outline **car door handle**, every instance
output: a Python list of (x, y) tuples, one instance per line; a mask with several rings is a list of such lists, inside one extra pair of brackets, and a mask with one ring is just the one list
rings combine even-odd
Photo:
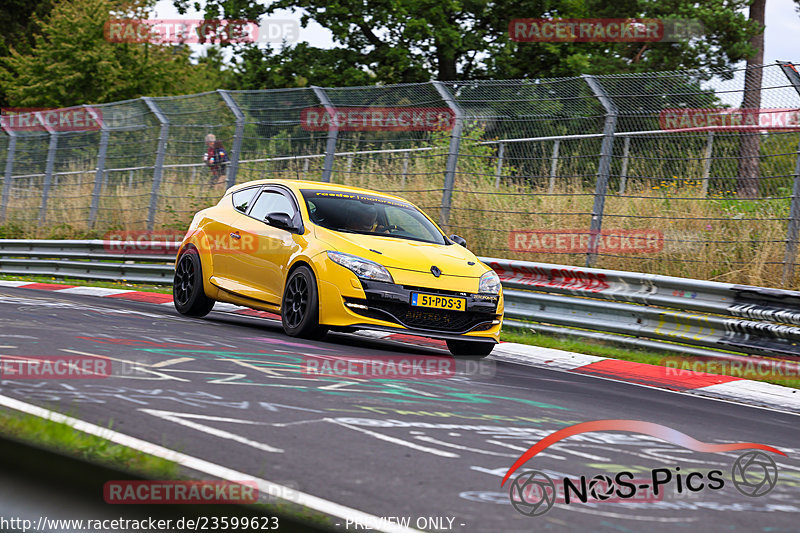
[(230, 233), (230, 237), (238, 240), (239, 239), (241, 238), (240, 234), (238, 232), (234, 233), (232, 233), (234, 232)]

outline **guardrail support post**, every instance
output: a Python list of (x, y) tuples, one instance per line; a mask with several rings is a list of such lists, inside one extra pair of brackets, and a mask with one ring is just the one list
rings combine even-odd
[(606, 113), (598, 171), (597, 181), (590, 229), (589, 248), (587, 252), (586, 267), (592, 267), (596, 262), (599, 237), (602, 229), (602, 222), (609, 179), (614, 137), (618, 112), (616, 105), (608, 95), (605, 89), (593, 75), (581, 75), (605, 109)]
[(11, 128), (7, 129), (3, 127), (3, 129), (9, 136), (9, 140), (6, 163), (5, 167), (2, 194), (2, 198), (0, 198), (0, 222), (4, 222), (6, 218), (6, 213), (11, 190), (14, 160), (16, 148), (17, 133)]
[(151, 97), (143, 97), (142, 99), (150, 110), (161, 124), (160, 129), (153, 179), (147, 221), (147, 231), (153, 231), (154, 227), (160, 187), (163, 175), (163, 168), (169, 131), (169, 121)]
[(338, 128), (335, 124), (335, 108), (328, 97), (323, 88), (316, 86), (312, 86), (314, 93), (326, 110), (330, 118), (330, 124), (328, 128), (328, 134), (321, 181), (330, 183), (335, 153), (338, 134)]
[(555, 188), (558, 166), (559, 153), (561, 140), (557, 138), (554, 142), (551, 159), (550, 178), (548, 193), (553, 195)]
[(235, 101), (226, 90), (219, 90), (218, 91), (225, 103), (234, 115), (236, 120), (236, 126), (234, 136), (233, 144), (231, 149), (230, 166), (228, 170), (226, 188), (232, 187), (236, 182), (238, 170), (242, 143), (243, 139), (245, 123), (245, 116)]
[(451, 134), (448, 156), (446, 164), (445, 176), (439, 221), (440, 226), (445, 227), (449, 226), (450, 212), (456, 172), (460, 148), (461, 136), (463, 128), (464, 114), (460, 107), (456, 102), (452, 94), (441, 81), (433, 81), (432, 83), (439, 94), (455, 115), (455, 122)]
[(106, 156), (110, 133), (108, 125), (100, 118), (92, 107), (87, 106), (83, 106), (86, 111), (90, 114), (101, 127), (100, 145), (98, 149), (97, 164), (93, 189), (92, 193), (90, 210), (88, 224), (89, 229), (93, 229), (95, 224), (99, 205), (99, 201), (102, 190)]
[(495, 176), (495, 188), (499, 188), (502, 172), (503, 162), (505, 147), (505, 143), (501, 142), (498, 145), (497, 162)]
[(46, 214), (54, 167), (55, 157), (58, 144), (58, 139), (59, 133), (54, 130), (44, 119), (41, 112), (35, 112), (37, 119), (44, 127), (50, 136), (45, 172), (41, 204), (39, 214), (39, 222), (40, 226), (46, 224)]

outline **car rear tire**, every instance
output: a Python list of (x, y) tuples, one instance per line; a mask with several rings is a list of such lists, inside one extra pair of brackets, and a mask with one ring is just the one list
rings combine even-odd
[(281, 314), (283, 328), (287, 335), (294, 337), (317, 339), (325, 336), (329, 328), (319, 325), (319, 301), (316, 281), (312, 271), (307, 266), (300, 266), (292, 272), (287, 280), (282, 299)]
[(495, 345), (494, 343), (490, 342), (475, 341), (455, 340), (447, 340), (446, 342), (449, 350), (454, 357), (482, 358), (488, 356), (492, 351)]
[(187, 248), (178, 259), (173, 284), (173, 303), (178, 312), (185, 316), (198, 317), (206, 316), (214, 306), (215, 301), (204, 294), (201, 262), (197, 250), (193, 248)]

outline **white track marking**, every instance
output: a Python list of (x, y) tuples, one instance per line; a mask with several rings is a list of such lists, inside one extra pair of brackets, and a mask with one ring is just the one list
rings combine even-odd
[(150, 364), (151, 368), (161, 368), (172, 365), (194, 360), (194, 358), (182, 357), (184, 358), (179, 358), (162, 361), (151, 365)]
[(737, 380), (690, 390), (689, 393), (713, 396), (717, 396), (727, 399), (733, 397), (780, 407), (787, 410), (800, 411), (800, 393), (797, 389), (749, 380)]
[(4, 280), (0, 280), (0, 286), (11, 287), (17, 287), (30, 284), (33, 282), (27, 281), (18, 281)]
[(634, 520), (646, 522), (671, 523), (695, 522), (701, 518), (680, 518), (660, 517), (619, 513), (600, 511), (595, 508), (589, 509), (584, 509), (576, 505), (555, 504), (554, 507), (567, 511), (584, 513), (611, 518), (623, 520)]
[(5, 396), (0, 395), (0, 405), (67, 425), (84, 433), (95, 435), (120, 445), (135, 449), (150, 455), (174, 462), (189, 469), (209, 475), (213, 477), (231, 481), (244, 481), (255, 482), (260, 493), (275, 495), (292, 494), (292, 499), (281, 498), (331, 516), (360, 523), (376, 523), (375, 530), (387, 533), (420, 533), (420, 531), (395, 524), (378, 522), (379, 517), (305, 493), (213, 463), (178, 452), (83, 421)]
[(599, 456), (576, 451), (571, 449), (568, 447), (569, 443), (564, 443), (562, 444), (554, 444), (549, 447), (553, 450), (563, 453), (568, 453), (580, 457), (595, 461), (608, 462), (612, 460), (609, 458)]
[[(487, 440), (487, 442), (496, 445), (519, 451), (526, 451), (530, 448), (526, 448), (495, 440)], [(566, 458), (561, 456), (556, 455), (545, 452), (540, 452), (536, 455), (542, 457), (547, 457), (558, 460), (566, 460)]]
[(544, 366), (548, 368), (556, 368), (566, 370), (572, 370), (607, 358), (560, 350), (515, 343), (499, 343), (492, 352), (495, 359), (525, 364), (535, 366)]
[(140, 411), (174, 423), (178, 424), (224, 439), (231, 440), (263, 451), (273, 453), (284, 453), (283, 449), (277, 448), (219, 429), (186, 420), (186, 418), (193, 418), (214, 421), (253, 425), (262, 425), (261, 423), (245, 420), (211, 416), (205, 415), (197, 415), (149, 409), (138, 409)]
[(190, 382), (191, 380), (181, 378), (160, 372), (151, 369), (152, 365), (135, 361), (133, 361), (102, 355), (68, 349), (60, 349), (60, 351), (80, 355), (115, 361), (131, 366), (139, 372), (156, 375), (159, 378), (148, 378), (140, 376), (114, 375), (112, 367), (112, 374), (108, 377), (113, 377), (125, 379), (152, 380), (172, 380), (184, 382)]
[(433, 437), (427, 436), (416, 436), (415, 439), (430, 443), (464, 451), (465, 451), (487, 455), (516, 458), (519, 454), (512, 454), (489, 451), (470, 447), (439, 440)]
[(385, 435), (359, 427), (353, 426), (334, 419), (327, 418), (326, 421), (372, 436), (378, 439), (414, 449), (420, 451), (443, 457), (452, 458), (459, 458), (458, 454), (453, 453), (423, 446), (397, 438)]
[(93, 296), (106, 297), (120, 294), (124, 294), (138, 291), (132, 290), (127, 290), (107, 288), (79, 286), (81, 287), (75, 287), (63, 289), (55, 292), (62, 293)]

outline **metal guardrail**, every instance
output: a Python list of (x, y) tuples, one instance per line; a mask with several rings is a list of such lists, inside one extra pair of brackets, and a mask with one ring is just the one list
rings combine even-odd
[(128, 242), (101, 240), (32, 240), (0, 239), (0, 274), (17, 275), (34, 275), (110, 281), (127, 281), (136, 283), (171, 284), (174, 274), (174, 262), (179, 243), (171, 242)]
[[(708, 348), (738, 353), (800, 359), (800, 296), (800, 292), (656, 275), (490, 258), (480, 258), (500, 274), (506, 303), (505, 325), (527, 327), (550, 333), (560, 331), (585, 336), (595, 336), (592, 332), (608, 333), (655, 340), (663, 347), (667, 343), (681, 343), (689, 346), (672, 346), (672, 350), (697, 355), (712, 355)], [(634, 338), (630, 344), (647, 345)]]
[[(597, 338), (646, 348), (680, 352), (692, 355), (725, 357), (721, 351), (800, 360), (800, 292), (630, 272), (585, 268), (493, 258), (480, 258), (499, 273), (504, 287), (506, 326), (528, 328), (545, 333)], [(0, 239), (0, 274), (35, 275), (144, 283), (171, 283), (177, 242), (126, 242), (95, 240), (28, 240)]]

